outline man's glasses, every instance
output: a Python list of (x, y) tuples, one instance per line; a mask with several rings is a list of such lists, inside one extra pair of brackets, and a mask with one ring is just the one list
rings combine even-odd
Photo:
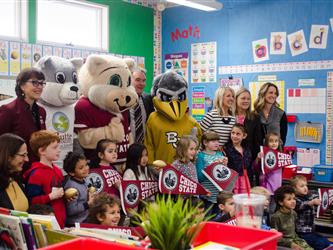
[(38, 87), (39, 86), (44, 87), (46, 84), (47, 83), (43, 80), (29, 80), (26, 82), (31, 82), (34, 87)]
[(28, 155), (27, 151), (26, 153), (22, 153), (22, 154), (17, 153), (15, 154), (24, 158), (28, 156)]

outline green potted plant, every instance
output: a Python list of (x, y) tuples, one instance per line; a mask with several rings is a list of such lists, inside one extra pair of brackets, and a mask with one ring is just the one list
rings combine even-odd
[(199, 208), (200, 204), (196, 205), (192, 204), (190, 199), (183, 200), (180, 196), (176, 201), (170, 196), (158, 196), (155, 203), (147, 203), (145, 208), (141, 214), (136, 213), (137, 218), (147, 234), (151, 242), (150, 248), (164, 250), (187, 250), (191, 248), (191, 245), (195, 237), (200, 231), (202, 227), (201, 222), (208, 220), (206, 217), (207, 211), (201, 215), (199, 213)]

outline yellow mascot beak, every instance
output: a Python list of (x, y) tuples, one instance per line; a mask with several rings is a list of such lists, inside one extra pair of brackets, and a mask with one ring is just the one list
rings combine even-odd
[(185, 114), (187, 109), (188, 103), (187, 99), (185, 100), (180, 101), (178, 100), (174, 100), (167, 102), (159, 100), (156, 96), (153, 98), (153, 102), (154, 106), (157, 110), (158, 111), (164, 114), (164, 115), (172, 120), (178, 120), (182, 119)]

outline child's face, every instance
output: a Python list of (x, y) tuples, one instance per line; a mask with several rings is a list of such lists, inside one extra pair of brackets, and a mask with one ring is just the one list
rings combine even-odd
[(147, 166), (148, 162), (148, 153), (146, 149), (144, 149), (141, 156), (139, 164), (141, 165), (139, 166)]
[(270, 201), (270, 196), (269, 195), (265, 195), (266, 199), (264, 205), (264, 209), (268, 209)]
[(268, 147), (272, 149), (277, 150), (279, 146), (279, 137), (274, 135), (271, 135), (269, 138), (268, 143)]
[(55, 161), (59, 159), (60, 153), (60, 147), (58, 142), (56, 141), (55, 141), (51, 143), (45, 148), (40, 148), (39, 151), (41, 157), (43, 157), (49, 161)]
[(292, 210), (294, 209), (296, 205), (295, 194), (286, 194), (285, 193), (284, 198), (282, 202), (279, 202), (280, 206), (281, 206), (287, 209)]
[(118, 224), (120, 220), (120, 207), (116, 204), (115, 204), (112, 206), (107, 205), (107, 209), (104, 215), (105, 216), (100, 216), (99, 220), (101, 223), (101, 225), (110, 226), (118, 226)]
[(308, 192), (307, 181), (302, 180), (298, 180), (296, 184), (295, 189), (296, 194), (300, 195), (304, 195), (303, 196), (308, 194)]
[(231, 133), (231, 138), (232, 142), (234, 145), (238, 145), (242, 143), (241, 142), (246, 138), (246, 133), (244, 133), (241, 129), (237, 127), (233, 127)]
[(88, 176), (89, 174), (89, 167), (86, 160), (84, 159), (80, 159), (76, 164), (75, 168), (74, 173), (71, 173), (71, 175), (79, 179), (82, 179)]
[(208, 141), (204, 141), (205, 150), (206, 149), (212, 151), (217, 151), (219, 149), (220, 143), (219, 145), (219, 140), (212, 140)]
[(222, 211), (226, 213), (230, 213), (233, 214), (235, 210), (235, 208), (234, 199), (232, 198), (230, 198), (226, 200), (225, 204), (220, 204), (219, 206)]
[(197, 152), (196, 146), (197, 146), (195, 142), (193, 141), (191, 141), (188, 149), (187, 152), (186, 157), (187, 155), (188, 160), (193, 160)]
[(117, 149), (116, 144), (112, 143), (109, 143), (106, 148), (105, 147), (104, 153), (100, 153), (99, 155), (101, 159), (109, 163), (114, 163), (117, 159)]

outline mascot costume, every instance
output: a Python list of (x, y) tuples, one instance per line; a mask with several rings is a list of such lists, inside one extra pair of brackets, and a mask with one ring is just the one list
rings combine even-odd
[(74, 127), (74, 104), (79, 98), (80, 94), (78, 82), (77, 72), (83, 63), (83, 59), (79, 58), (67, 59), (55, 56), (45, 56), (38, 61), (36, 65), (44, 74), (46, 79), (46, 85), (43, 90), (41, 97), (39, 100), (39, 104), (45, 108), (46, 112), (46, 129), (57, 132), (60, 138), (60, 145), (61, 153), (59, 159), (56, 164), (62, 168), (63, 160), (68, 152), (73, 151)]
[(90, 55), (80, 70), (78, 78), (81, 86), (83, 95), (77, 103), (75, 107), (75, 128), (78, 133), (78, 137), (80, 144), (84, 150), (86, 156), (90, 161), (93, 157), (93, 153), (98, 142), (102, 139), (109, 139), (117, 141), (118, 158), (116, 164), (118, 170), (121, 170), (121, 164), (125, 163), (127, 154), (127, 150), (132, 140), (129, 125), (129, 109), (137, 103), (138, 97), (133, 86), (131, 86), (131, 73), (130, 69), (134, 66), (134, 59), (123, 59), (107, 55)]
[(168, 163), (172, 163), (174, 158), (177, 141), (184, 135), (196, 134), (196, 135), (200, 141), (201, 135), (201, 130), (199, 125), (195, 119), (188, 114), (188, 103), (187, 96), (188, 84), (184, 78), (173, 71), (169, 71), (156, 77), (155, 77), (151, 91), (151, 95), (153, 98), (153, 103), (156, 110), (150, 114), (146, 127), (145, 142), (148, 151), (149, 163), (151, 163), (155, 160), (162, 160)]

